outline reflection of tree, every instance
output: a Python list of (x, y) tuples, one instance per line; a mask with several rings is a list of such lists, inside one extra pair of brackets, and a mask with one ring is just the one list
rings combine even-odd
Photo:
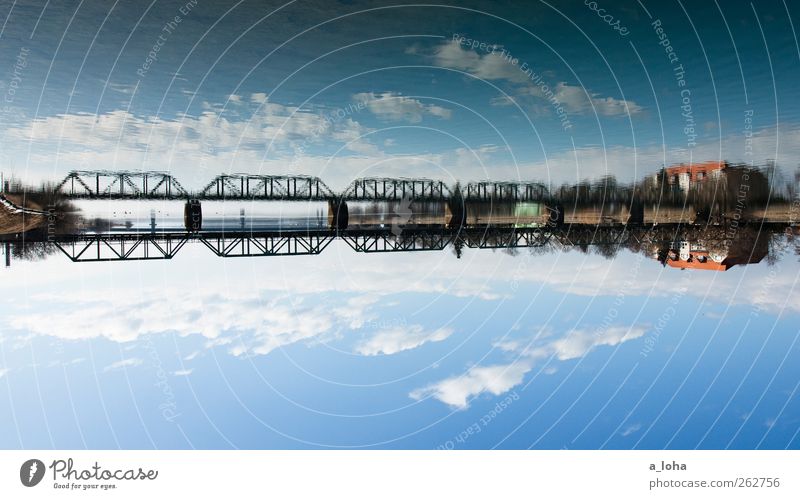
[(593, 183), (587, 181), (583, 181), (574, 185), (565, 184), (555, 190), (553, 195), (558, 201), (566, 206), (593, 205), (608, 203), (620, 203), (630, 201), (635, 185), (625, 185), (619, 184), (615, 177), (608, 175)]
[(774, 264), (782, 252), (781, 245), (786, 244), (783, 235), (783, 228), (774, 226), (739, 225), (729, 224), (714, 226), (682, 226), (676, 229), (654, 227), (648, 236), (649, 242), (640, 246), (628, 245), (627, 249), (657, 258), (660, 262), (665, 263), (671, 248), (675, 247), (682, 242), (690, 243), (712, 255), (717, 255), (725, 261), (727, 265), (738, 265), (758, 262), (765, 258), (768, 264)]
[(712, 215), (729, 212), (735, 208), (742, 197), (746, 205), (757, 203), (762, 204), (768, 201), (785, 201), (789, 186), (781, 187), (774, 184), (770, 187), (770, 179), (775, 178), (770, 168), (751, 168), (746, 165), (734, 165), (727, 167), (718, 177), (709, 177), (703, 181), (692, 183), (687, 190), (683, 190), (677, 183), (671, 184), (667, 180), (663, 169), (655, 175), (640, 182), (636, 187), (638, 196), (646, 203), (664, 206), (696, 206)]
[(14, 259), (20, 259), (30, 261), (36, 261), (45, 259), (48, 256), (58, 252), (57, 248), (54, 244), (46, 242), (15, 242), (10, 244), (11, 254)]
[(47, 227), (39, 229), (51, 233), (67, 233), (74, 232), (80, 221), (81, 217), (76, 207), (61, 193), (56, 190), (56, 184), (47, 182), (41, 184), (37, 187), (27, 187), (14, 179), (9, 187), (9, 191), (13, 196), (18, 204), (25, 207), (47, 212)]
[(800, 256), (800, 232), (785, 229), (786, 225), (739, 225), (727, 223), (714, 226), (690, 225), (678, 225), (610, 227), (574, 226), (555, 231), (544, 245), (528, 248), (531, 255), (542, 255), (550, 253), (576, 251), (586, 254), (595, 254), (608, 259), (615, 258), (621, 250), (638, 253), (665, 263), (671, 249), (686, 241), (713, 254), (720, 255), (728, 265), (755, 263), (764, 259), (770, 265), (778, 261), (781, 255), (791, 249)]
[(460, 259), (463, 253), (464, 243), (464, 241), (460, 238), (458, 237), (457, 236), (453, 242), (452, 248), (453, 246), (453, 251), (457, 258)]

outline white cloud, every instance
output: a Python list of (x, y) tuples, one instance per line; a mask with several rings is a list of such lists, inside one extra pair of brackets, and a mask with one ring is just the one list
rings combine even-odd
[(359, 93), (354, 95), (353, 99), (358, 102), (365, 102), (368, 110), (381, 119), (392, 121), (407, 121), (413, 123), (419, 123), (425, 115), (429, 115), (444, 119), (450, 119), (452, 115), (451, 110), (434, 104), (424, 104), (420, 100), (403, 96), (394, 92), (377, 93)]
[[(43, 294), (29, 295), (32, 302), (48, 302), (50, 306), (35, 313), (6, 314), (2, 326), (29, 335), (51, 336), (70, 341), (102, 338), (112, 341), (129, 343), (148, 335), (171, 333), (183, 336), (195, 335), (203, 338), (206, 348), (222, 347), (234, 355), (264, 355), (277, 348), (296, 343), (338, 338), (338, 332), (362, 328), (365, 321), (375, 319), (376, 315), (371, 309), (381, 296), (405, 286), (412, 290), (416, 287), (399, 276), (377, 283), (361, 270), (350, 276), (348, 290), (341, 297), (337, 290), (342, 289), (341, 272), (320, 256), (320, 267), (331, 271), (315, 271), (316, 260), (310, 261), (305, 272), (298, 272), (294, 279), (273, 278), (267, 281), (245, 279), (233, 292), (222, 273), (218, 280), (210, 276), (203, 288), (187, 289), (180, 286), (163, 288), (107, 289), (102, 283), (69, 295)], [(202, 246), (185, 247), (184, 260), (174, 261), (179, 275), (190, 267), (181, 269), (182, 264), (191, 265), (193, 255), (209, 257)], [(321, 306), (304, 301), (309, 296), (327, 292), (336, 293)], [(237, 260), (227, 266), (228, 271), (236, 274), (243, 269), (234, 270), (241, 262)], [(192, 360), (203, 352), (190, 350), (185, 360)], [(333, 250), (326, 255), (335, 261), (336, 257)], [(441, 336), (440, 332), (431, 336), (434, 342)], [(86, 268), (103, 272), (99, 266)], [(226, 289), (223, 295), (212, 289)], [(117, 268), (124, 272), (134, 268)], [(280, 261), (269, 259), (278, 266)], [(49, 278), (58, 280), (54, 273)], [(419, 282), (421, 292), (425, 285)]]
[(190, 375), (193, 371), (194, 370), (190, 368), (190, 369), (179, 370), (173, 371), (173, 375), (177, 377), (182, 377)]
[(124, 369), (141, 365), (143, 363), (142, 359), (138, 358), (128, 358), (113, 363), (105, 367), (104, 370), (105, 372), (115, 370)]
[[(640, 113), (644, 108), (632, 101), (610, 97), (602, 97), (597, 94), (591, 93), (586, 89), (582, 87), (568, 84), (564, 82), (560, 82), (555, 85), (554, 97), (570, 112), (578, 114), (595, 113), (604, 116), (614, 116)], [(538, 86), (531, 86), (526, 89), (525, 93), (542, 98), (547, 97)]]
[(525, 84), (530, 82), (529, 77), (516, 66), (507, 61), (502, 55), (499, 48), (495, 52), (482, 54), (463, 47), (456, 41), (450, 40), (436, 47), (434, 54), (434, 62), (443, 67), (461, 70), (482, 79), (491, 80), (505, 80), (519, 84)]
[[(373, 130), (361, 125), (351, 116), (331, 122), (330, 116), (268, 102), (265, 94), (251, 94), (249, 106), (256, 108), (248, 118), (232, 117), (213, 106), (199, 116), (179, 116), (174, 119), (136, 115), (120, 110), (97, 115), (68, 114), (33, 120), (0, 131), (0, 140), (7, 146), (4, 155), (21, 157), (30, 168), (16, 173), (32, 182), (66, 174), (68, 170), (89, 168), (93, 165), (106, 165), (111, 169), (148, 170), (170, 170), (186, 188), (200, 188), (221, 171), (243, 171), (255, 173), (294, 173), (320, 176), (332, 188), (341, 189), (358, 176), (382, 176), (427, 177), (451, 182), (490, 178), (498, 180), (539, 180), (556, 185), (613, 174), (621, 181), (638, 180), (664, 165), (693, 160), (775, 158), (778, 163), (791, 164), (800, 152), (800, 130), (784, 127), (779, 130), (767, 128), (752, 133), (752, 156), (746, 156), (740, 134), (731, 134), (719, 140), (701, 143), (693, 149), (691, 158), (686, 150), (665, 150), (658, 144), (637, 147), (621, 146), (583, 146), (574, 150), (549, 152), (543, 157), (521, 163), (514, 163), (512, 149), (490, 159), (473, 147), (412, 154), (386, 154), (364, 137)], [(582, 90), (562, 84), (559, 91), (569, 105), (577, 108), (589, 105)], [(594, 95), (596, 108), (602, 113), (613, 113), (622, 109), (621, 101)], [(332, 143), (344, 145), (344, 152), (332, 158), (314, 150), (312, 146)], [(419, 112), (418, 103), (411, 102), (412, 115)]]
[(447, 378), (411, 392), (410, 396), (417, 400), (430, 396), (455, 408), (462, 409), (467, 408), (471, 399), (485, 392), (495, 395), (500, 395), (523, 382), (525, 375), (533, 369), (536, 361), (550, 356), (562, 361), (583, 357), (596, 347), (604, 345), (613, 346), (643, 336), (648, 326), (633, 326), (629, 328), (623, 327), (612, 327), (591, 332), (583, 330), (572, 330), (561, 338), (555, 339), (539, 346), (522, 346), (517, 342), (506, 342), (497, 346), (504, 350), (518, 354), (518, 359), (509, 364), (470, 367), (463, 375)]
[(198, 350), (196, 350), (184, 357), (183, 361), (190, 361), (198, 357), (202, 352)]
[(515, 101), (509, 96), (505, 95), (501, 95), (491, 99), (490, 102), (491, 105), (497, 107), (505, 107), (514, 105)]
[[(323, 335), (331, 330), (336, 319), (332, 314), (304, 305), (301, 299), (289, 300), (276, 299), (264, 301), (257, 296), (220, 296), (202, 292), (191, 299), (175, 295), (162, 299), (117, 299), (102, 296), (84, 297), (80, 310), (51, 311), (47, 321), (39, 321), (36, 316), (24, 315), (11, 319), (10, 323), (13, 328), (40, 335), (49, 335), (68, 340), (90, 339), (100, 337), (119, 342), (129, 342), (146, 335), (172, 332), (182, 335), (198, 334), (211, 340), (210, 346), (228, 345), (235, 336), (239, 342), (229, 350), (236, 355), (249, 354), (266, 354), (279, 347)], [(47, 326), (54, 323), (60, 324), (58, 328)]]
[(597, 346), (614, 346), (629, 340), (642, 337), (649, 327), (646, 326), (628, 327), (611, 327), (595, 331), (579, 330), (570, 331), (565, 337), (552, 342), (549, 347), (560, 361), (578, 358), (584, 356)]
[(391, 355), (400, 352), (416, 348), (428, 342), (438, 342), (447, 339), (453, 332), (453, 328), (443, 328), (432, 331), (427, 331), (420, 325), (412, 325), (407, 327), (396, 327), (384, 329), (361, 343), (356, 347), (356, 351), (363, 355)]
[(431, 396), (455, 408), (464, 409), (468, 407), (470, 399), (484, 392), (499, 395), (509, 390), (523, 381), (524, 377), (532, 368), (532, 364), (528, 361), (521, 361), (506, 365), (500, 365), (472, 367), (463, 375), (449, 378), (420, 389), (411, 392), (410, 396), (417, 400)]
[[(528, 95), (547, 100), (550, 96), (542, 90), (541, 86), (532, 80), (532, 75), (527, 74), (529, 64), (523, 68), (523, 61), (514, 64), (501, 54), (500, 46), (493, 52), (481, 53), (464, 47), (454, 40), (450, 40), (436, 47), (433, 55), (434, 61), (440, 66), (464, 71), (482, 79), (495, 81), (502, 80), (520, 86), (515, 90), (518, 96)], [(597, 113), (603, 116), (614, 116), (636, 114), (642, 111), (642, 107), (634, 102), (596, 94), (582, 87), (568, 84), (564, 82), (558, 82), (552, 86), (552, 94), (569, 112), (577, 114)], [(506, 95), (492, 99), (491, 104), (497, 106), (505, 106), (514, 103)]]
[(621, 433), (621, 436), (626, 437), (640, 430), (642, 426), (640, 423), (635, 423), (637, 424), (630, 425), (625, 428)]
[(0, 368), (0, 378), (4, 377), (9, 371), (9, 369), (5, 368)]
[[(377, 316), (369, 309), (380, 299), (375, 294), (365, 294), (327, 302), (325, 308), (307, 304), (303, 298), (314, 290), (301, 286), (289, 297), (266, 299), (261, 297), (267, 290), (244, 289), (239, 293), (227, 293), (223, 296), (207, 291), (177, 293), (173, 291), (142, 291), (141, 295), (149, 298), (132, 298), (124, 293), (105, 293), (101, 290), (65, 297), (39, 295), (34, 298), (48, 301), (51, 305), (48, 312), (39, 314), (22, 314), (10, 317), (7, 323), (11, 328), (29, 334), (55, 337), (69, 341), (102, 338), (121, 343), (129, 343), (148, 335), (171, 333), (183, 336), (198, 335), (206, 339), (206, 348), (225, 347), (231, 355), (265, 355), (278, 348), (300, 342), (309, 342), (338, 337), (338, 331), (358, 329)], [(364, 355), (392, 354), (417, 347), (429, 342), (441, 341), (452, 335), (453, 329), (445, 328), (428, 331), (416, 324), (406, 329), (388, 328), (358, 346), (357, 350)], [(319, 292), (326, 287), (325, 278), (315, 273)], [(194, 351), (183, 359), (189, 361), (200, 355), (201, 351)], [(281, 283), (276, 283), (275, 290), (288, 291)], [(49, 324), (60, 324), (56, 329)]]
[(369, 310), (370, 306), (378, 302), (379, 298), (375, 295), (361, 295), (348, 299), (344, 306), (332, 309), (334, 315), (352, 329), (358, 329), (362, 327), (366, 321), (374, 317)]
[[(220, 157), (232, 160), (239, 155), (244, 155), (243, 160), (255, 165), (262, 161), (265, 152), (289, 155), (300, 145), (307, 146), (329, 140), (346, 145), (352, 142), (356, 152), (377, 154), (378, 150), (360, 137), (371, 131), (349, 117), (345, 119), (332, 119), (321, 112), (317, 113), (266, 101), (265, 94), (252, 94), (249, 114), (244, 119), (237, 113), (234, 117), (215, 105), (208, 104), (205, 111), (197, 116), (184, 115), (171, 119), (155, 116), (139, 116), (124, 110), (116, 110), (97, 115), (86, 113), (61, 114), (32, 120), (19, 126), (9, 128), (4, 135), (11, 141), (31, 141), (44, 151), (48, 146), (59, 145), (59, 160), (72, 167), (75, 162), (83, 170), (87, 164), (105, 164), (116, 168), (165, 170), (165, 158), (193, 162), (195, 175), (198, 164), (205, 165), (212, 156), (215, 164), (226, 164)], [(232, 102), (244, 103), (239, 96), (231, 96)], [(52, 169), (52, 158), (47, 162)]]

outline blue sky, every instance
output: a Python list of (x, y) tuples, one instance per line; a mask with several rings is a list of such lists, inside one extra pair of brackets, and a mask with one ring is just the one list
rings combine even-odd
[[(675, 2), (648, 5), (629, 2), (608, 10), (628, 31), (623, 37), (583, 3), (558, 7), (533, 2), (526, 6), (475, 2), (452, 7), (408, 7), (371, 3), (292, 2), (272, 5), (166, 2), (149, 4), (66, 3), (55, 5), (18, 2), (4, 6), (0, 65), (4, 72), (3, 169), (25, 178), (56, 178), (75, 167), (101, 164), (116, 168), (172, 170), (189, 185), (198, 184), (222, 170), (274, 172), (288, 168), (322, 176), (333, 185), (345, 184), (363, 173), (421, 175), (451, 179), (500, 178), (547, 179), (558, 183), (613, 173), (627, 180), (688, 157), (763, 162), (769, 158), (792, 164), (798, 115), (792, 93), (800, 56), (788, 7), (781, 2), (728, 2), (699, 7)], [(753, 155), (744, 151), (745, 113), (753, 110)], [(671, 63), (655, 23), (661, 26), (677, 61)], [(684, 117), (682, 90), (687, 90), (691, 114)], [(682, 66), (685, 87), (679, 87), (676, 68)], [(559, 100), (561, 111), (552, 103), (546, 90)]]
[[(441, 253), (360, 255), (339, 241), (313, 258), (221, 260), (200, 247), (188, 246), (171, 262), (72, 265), (60, 254), (39, 262), (15, 261), (0, 281), (0, 426), (0, 448), (306, 448), (310, 447), (461, 448), (798, 448), (799, 444), (797, 255), (787, 253), (777, 264), (736, 267), (726, 273), (680, 272), (624, 251), (614, 260), (575, 252), (533, 256), (470, 250), (458, 261), (449, 248)], [(0, 2), (0, 171), (29, 181), (58, 180), (73, 168), (171, 170), (187, 188), (200, 187), (221, 171), (314, 174), (336, 189), (363, 175), (420, 176), (449, 180), (540, 180), (558, 184), (610, 174), (629, 181), (678, 161), (722, 159), (796, 167), (799, 144), (797, 8), (785, 2), (599, 2), (629, 33), (623, 36), (582, 1), (566, 6), (532, 2), (463, 2), (451, 7), (390, 6), (384, 2), (185, 2)], [(659, 23), (685, 71), (683, 88), (654, 23)]]
[[(188, 246), (171, 262), (68, 264), (60, 254), (36, 263), (18, 262), (5, 271), (4, 296), (21, 283), (26, 290), (4, 300), (2, 424), (14, 430), (3, 433), (2, 447), (195, 447), (290, 448), (325, 447), (586, 448), (740, 448), (797, 446), (797, 339), (796, 260), (788, 254), (776, 264), (737, 267), (725, 273), (675, 271), (649, 258), (624, 252), (613, 261), (576, 252), (531, 257), (487, 251), (469, 251), (458, 261), (450, 251), (412, 254), (361, 255), (336, 242), (322, 254), (313, 258), (219, 259), (200, 246)], [(477, 422), (482, 430), (458, 441), (459, 435)]]

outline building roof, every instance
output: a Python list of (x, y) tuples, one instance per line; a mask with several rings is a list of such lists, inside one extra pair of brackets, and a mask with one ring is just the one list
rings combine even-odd
[(727, 167), (727, 163), (724, 161), (706, 161), (708, 162), (681, 164), (665, 168), (665, 172), (669, 175), (677, 175), (687, 173), (692, 177), (700, 173), (707, 174), (716, 171), (721, 171)]

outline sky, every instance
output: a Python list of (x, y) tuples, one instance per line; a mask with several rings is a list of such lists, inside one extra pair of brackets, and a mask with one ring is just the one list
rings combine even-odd
[[(173, 261), (72, 264), (61, 253), (1, 269), (0, 286), (0, 426), (0, 448), (800, 448), (797, 256), (787, 249), (777, 263), (739, 266), (723, 273), (678, 271), (624, 250), (614, 259), (575, 251), (542, 255), (470, 249), (458, 260), (451, 251), (362, 255), (337, 240), (319, 256), (220, 260), (200, 245), (188, 245)], [(800, 52), (794, 28), (800, 14), (789, 2), (500, 2), (478, 1), (438, 7), (362, 1), (226, 2), (183, 0), (175, 2), (0, 2), (0, 172), (30, 182), (61, 180), (71, 169), (170, 170), (188, 189), (200, 188), (220, 172), (315, 175), (336, 190), (365, 176), (422, 177), (448, 180), (535, 180), (558, 185), (611, 174), (630, 182), (678, 161), (722, 160), (796, 168), (800, 144), (800, 105), (796, 98)]]
[[(310, 173), (337, 187), (364, 175), (413, 175), (466, 181), (487, 178), (572, 182), (611, 173), (630, 181), (673, 162), (691, 159), (763, 162), (771, 158), (795, 168), (798, 112), (792, 91), (800, 72), (792, 12), (784, 2), (728, 2), (700, 6), (677, 2), (653, 3), (624, 2), (607, 11), (615, 23), (608, 23), (583, 1), (560, 6), (537, 2), (470, 2), (438, 7), (415, 7), (383, 2), (160, 2), (3, 3), (0, 57), (3, 81), (2, 171), (28, 180), (59, 179), (74, 168), (170, 170), (186, 185), (199, 186), (221, 171)], [(744, 134), (752, 134), (750, 147), (745, 149)]]
[(727, 272), (680, 272), (643, 255), (623, 251), (613, 260), (576, 251), (538, 255), (467, 249), (460, 260), (450, 251), (359, 255), (339, 240), (314, 257), (219, 259), (200, 245), (188, 245), (172, 261), (72, 264), (60, 253), (38, 262), (16, 261), (4, 271), (4, 289), (0, 420), (9, 431), (2, 433), (2, 448), (529, 448), (797, 448), (798, 402), (797, 259), (790, 250), (776, 263), (735, 267)]

